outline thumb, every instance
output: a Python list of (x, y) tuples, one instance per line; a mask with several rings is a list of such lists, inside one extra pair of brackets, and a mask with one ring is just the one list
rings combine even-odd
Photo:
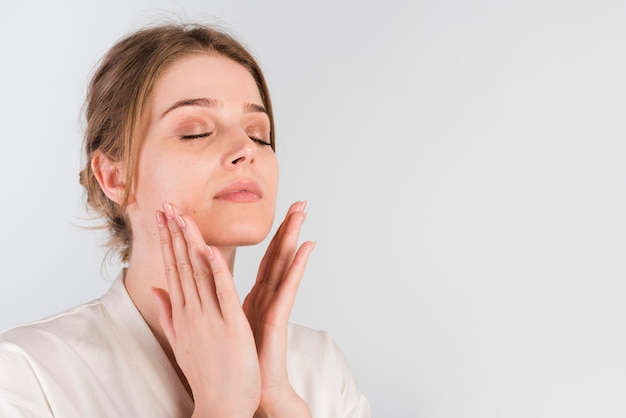
[(172, 308), (169, 293), (163, 289), (154, 287), (152, 289), (152, 294), (156, 302), (159, 318), (159, 322), (167, 338), (171, 345), (174, 345), (175, 339), (175, 334), (172, 317)]

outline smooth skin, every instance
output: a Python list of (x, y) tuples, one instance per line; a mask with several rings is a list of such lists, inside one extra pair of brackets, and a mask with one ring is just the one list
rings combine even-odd
[[(160, 306), (160, 322), (194, 394), (196, 405), (194, 416), (250, 417), (256, 411), (256, 417), (310, 417), (306, 404), (293, 390), (288, 381), (286, 361), (287, 323), (306, 264), (315, 243), (306, 242), (296, 251), (299, 232), (305, 217), (303, 202), (296, 202), (291, 208), (270, 244), (261, 264), (255, 285), (246, 298), (242, 310), (229, 267), (219, 250), (205, 244), (197, 227), (190, 217), (179, 214), (173, 205), (165, 203), (163, 212), (157, 212), (157, 217), (169, 294), (162, 289), (155, 289), (154, 294)], [(209, 367), (198, 367), (200, 363)]]
[[(246, 69), (230, 59), (214, 54), (198, 54), (180, 58), (158, 78), (140, 123), (143, 134), (131, 198), (127, 211), (133, 231), (132, 251), (125, 277), (125, 285), (131, 298), (160, 343), (194, 400), (194, 417), (310, 417), (308, 407), (292, 388), (288, 380), (286, 362), (288, 321), (313, 243), (308, 241), (298, 246), (300, 228), (306, 216), (304, 201), (292, 204), (262, 259), (255, 284), (241, 306), (232, 277), (236, 246), (260, 243), (267, 235), (274, 217), (278, 176), (276, 155), (269, 145), (270, 126), (255, 82)], [(124, 195), (125, 166), (97, 152), (91, 161), (95, 174), (106, 196), (119, 203)], [(252, 184), (249, 190), (224, 196), (224, 191), (240, 180)]]

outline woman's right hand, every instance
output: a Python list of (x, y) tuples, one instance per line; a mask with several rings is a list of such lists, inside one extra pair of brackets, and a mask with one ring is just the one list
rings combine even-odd
[(162, 289), (154, 289), (154, 295), (159, 305), (159, 321), (172, 348), (178, 364), (188, 381), (195, 401), (194, 416), (251, 417), (260, 403), (261, 379), (254, 337), (247, 319), (242, 309), (229, 267), (218, 249), (206, 245), (196, 223), (189, 217), (178, 213), (172, 205), (165, 203), (163, 212), (157, 211), (157, 217), (166, 278), (169, 293)]

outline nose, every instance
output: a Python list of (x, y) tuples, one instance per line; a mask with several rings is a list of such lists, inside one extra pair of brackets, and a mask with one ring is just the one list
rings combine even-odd
[(254, 142), (251, 140), (245, 132), (237, 132), (232, 135), (227, 142), (228, 142), (228, 148), (223, 159), (223, 165), (227, 168), (232, 169), (247, 164), (253, 164), (255, 160), (257, 149)]

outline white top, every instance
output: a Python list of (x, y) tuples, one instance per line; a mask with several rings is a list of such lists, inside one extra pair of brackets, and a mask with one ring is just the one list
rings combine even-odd
[[(103, 297), (47, 319), (10, 330), (0, 335), (0, 417), (151, 417), (190, 417), (193, 410), (193, 402), (157, 341), (127, 293), (121, 273)], [(314, 418), (348, 417), (353, 418), (370, 418), (369, 402), (360, 392), (345, 359), (326, 332), (290, 323), (287, 358), (289, 378), (297, 393), (306, 400)]]

